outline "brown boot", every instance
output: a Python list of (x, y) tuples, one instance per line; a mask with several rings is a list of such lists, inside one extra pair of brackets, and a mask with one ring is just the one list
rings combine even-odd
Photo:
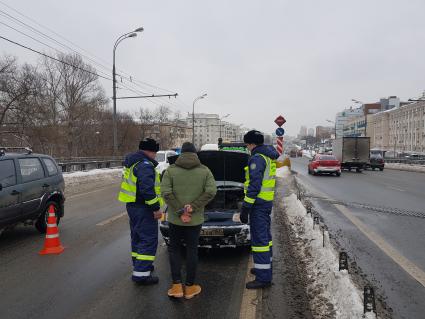
[(201, 286), (199, 285), (193, 284), (193, 285), (185, 287), (185, 293), (184, 295), (185, 299), (191, 299), (195, 296), (199, 294), (200, 294), (201, 290)]
[(183, 287), (181, 283), (177, 284), (173, 284), (171, 288), (168, 291), (168, 296), (176, 298), (182, 298), (184, 295), (183, 291)]

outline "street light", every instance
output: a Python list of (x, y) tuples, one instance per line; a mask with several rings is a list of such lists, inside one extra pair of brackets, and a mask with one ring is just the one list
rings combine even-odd
[(112, 69), (113, 77), (113, 154), (117, 156), (117, 122), (116, 118), (117, 114), (116, 109), (116, 70), (115, 63), (116, 49), (119, 43), (124, 40), (128, 38), (132, 38), (137, 37), (137, 32), (142, 32), (144, 31), (143, 27), (140, 27), (132, 31), (124, 34), (119, 37), (115, 42), (113, 49), (113, 71)]
[(334, 125), (334, 130), (335, 140), (337, 138), (336, 129), (336, 122), (328, 119), (326, 119), (327, 122), (335, 124)]
[(207, 95), (206, 93), (194, 99), (193, 104), (192, 121), (192, 144), (195, 144), (195, 114), (194, 116), (195, 109), (195, 105), (196, 101), (197, 101), (206, 97)]

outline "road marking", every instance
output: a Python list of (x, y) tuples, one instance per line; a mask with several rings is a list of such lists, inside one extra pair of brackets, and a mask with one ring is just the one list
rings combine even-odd
[(400, 254), (398, 251), (389, 244), (380, 236), (374, 232), (370, 230), (367, 226), (351, 213), (351, 211), (344, 206), (336, 204), (334, 206), (345, 216), (365, 235), (387, 255), (395, 262), (406, 272), (422, 285), (425, 288), (425, 272), (408, 259)]
[(119, 214), (108, 219), (101, 222), (95, 225), (98, 226), (104, 226), (109, 224), (127, 215), (127, 212), (123, 212)]
[(395, 190), (402, 192), (405, 192), (407, 190), (396, 188), (397, 187), (387, 186), (387, 188)]
[[(242, 298), (239, 319), (256, 319), (257, 306), (261, 308), (262, 294), (262, 289), (248, 289), (244, 288), (244, 292)], [(254, 275), (250, 274), (250, 270), (253, 266), (253, 262), (251, 257), (249, 257), (248, 260), (247, 274), (246, 275), (245, 282), (247, 282), (255, 279)]]

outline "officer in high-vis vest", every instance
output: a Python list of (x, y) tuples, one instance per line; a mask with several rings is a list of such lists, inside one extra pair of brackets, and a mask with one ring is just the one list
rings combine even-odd
[(245, 187), (245, 195), (240, 217), (242, 223), (250, 223), (251, 241), (251, 245), (254, 263), (254, 267), (250, 272), (255, 275), (255, 280), (251, 281), (246, 284), (246, 289), (256, 289), (270, 287), (272, 280), (272, 247), (271, 224), (271, 214), (275, 192), (276, 160), (280, 154), (271, 146), (264, 145), (264, 138), (263, 133), (253, 130), (246, 133), (244, 137), (244, 142), (251, 153), (251, 156), (245, 169), (246, 174)]
[(163, 201), (160, 195), (160, 176), (155, 168), (158, 164), (155, 160), (156, 153), (159, 149), (159, 144), (153, 139), (148, 138), (141, 141), (139, 145), (139, 151), (134, 153), (128, 154), (125, 159), (124, 164), (121, 188), (118, 196), (118, 200), (125, 203), (129, 217), (131, 236), (131, 242), (133, 266), (132, 280), (142, 285), (150, 285), (158, 283), (158, 277), (152, 275), (153, 268), (158, 242), (158, 221), (162, 216), (161, 208)]

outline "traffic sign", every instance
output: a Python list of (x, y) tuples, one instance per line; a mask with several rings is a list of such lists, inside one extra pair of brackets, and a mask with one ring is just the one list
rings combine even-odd
[(280, 127), (276, 129), (276, 135), (279, 136), (283, 136), (285, 132), (286, 131), (282, 128)]
[(286, 122), (285, 118), (283, 116), (280, 115), (275, 119), (275, 123), (280, 127)]

